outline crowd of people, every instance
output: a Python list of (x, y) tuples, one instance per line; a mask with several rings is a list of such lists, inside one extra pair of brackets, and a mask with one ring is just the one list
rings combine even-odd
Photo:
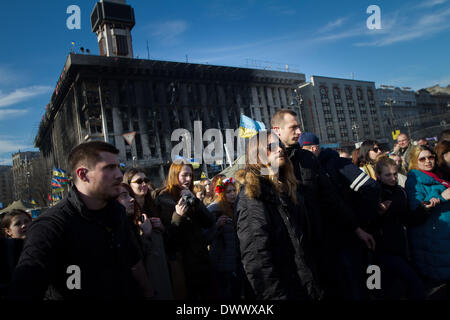
[[(183, 160), (172, 162), (163, 187), (156, 188), (143, 169), (131, 168), (122, 173), (116, 147), (103, 142), (88, 142), (75, 147), (67, 158), (73, 186), (63, 200), (33, 221), (26, 212), (15, 210), (4, 215), (1, 221), (2, 255), (8, 256), (1, 271), (2, 297), (13, 300), (70, 299), (133, 299), (214, 301), (219, 300), (344, 300), (393, 299), (425, 300), (436, 287), (445, 286), (449, 297), (450, 274), (450, 131), (443, 131), (433, 148), (425, 138), (413, 143), (406, 134), (400, 134), (392, 151), (384, 151), (378, 141), (366, 140), (355, 150), (322, 149), (315, 133), (301, 132), (297, 115), (292, 110), (282, 109), (271, 118), (271, 130), (260, 132), (248, 140), (245, 168), (235, 171), (231, 177), (221, 175), (195, 182), (193, 165)], [(377, 265), (381, 271), (381, 287), (375, 291), (367, 287), (368, 265)], [(15, 255), (9, 254), (13, 241), (20, 241)]]

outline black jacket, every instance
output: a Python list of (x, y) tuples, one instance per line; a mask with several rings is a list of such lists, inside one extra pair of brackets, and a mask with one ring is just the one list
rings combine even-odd
[(331, 149), (326, 149), (321, 151), (318, 159), (321, 166), (324, 169), (336, 191), (344, 201), (348, 207), (348, 215), (353, 222), (357, 225), (364, 228), (371, 224), (377, 217), (377, 212), (381, 194), (381, 189), (377, 182), (359, 168), (352, 163), (350, 159), (345, 158), (341, 158), (337, 152)]
[(299, 192), (303, 195), (312, 226), (313, 233), (312, 237), (316, 247), (321, 248), (327, 240), (335, 241), (331, 239), (328, 239), (329, 235), (327, 230), (330, 225), (333, 228), (338, 228), (352, 235), (359, 224), (355, 216), (348, 207), (336, 190), (326, 172), (321, 167), (317, 158), (312, 152), (301, 149), (299, 145), (295, 144), (286, 148), (287, 153), (293, 165), (298, 184)]
[(308, 219), (300, 195), (298, 196), (299, 204), (295, 206), (287, 196), (276, 194), (273, 184), (266, 179), (249, 172), (245, 174), (244, 184), (238, 196), (236, 206), (237, 230), (240, 246), (242, 262), (248, 279), (258, 299), (322, 299), (322, 292), (317, 283), (314, 266), (309, 249), (309, 236), (310, 232)]
[(391, 200), (391, 204), (386, 212), (379, 214), (372, 226), (372, 231), (375, 237), (376, 245), (376, 252), (379, 254), (386, 254), (397, 255), (408, 258), (408, 247), (405, 227), (408, 227), (423, 224), (429, 215), (429, 211), (422, 205), (418, 206), (415, 210), (410, 210), (406, 191), (399, 184), (393, 187), (380, 183), (381, 191), (381, 201)]
[(175, 199), (166, 189), (159, 189), (154, 194), (156, 207), (161, 216), (161, 220), (165, 227), (165, 235), (164, 233), (166, 252), (169, 260), (174, 260), (177, 253), (181, 253), (186, 282), (191, 295), (193, 291), (192, 287), (206, 287), (210, 281), (211, 268), (206, 240), (203, 234), (203, 229), (207, 229), (213, 227), (214, 221), (210, 213), (200, 200), (196, 198), (194, 204), (185, 215), (180, 216), (175, 212), (175, 207), (179, 199)]
[[(75, 186), (62, 201), (32, 222), (27, 232), (27, 236), (21, 256), (15, 271), (9, 297), (11, 299), (33, 299), (40, 300), (44, 298), (47, 288), (49, 288), (46, 299), (127, 299), (139, 296), (137, 285), (131, 274), (131, 268), (142, 259), (134, 236), (130, 228), (124, 207), (114, 200), (110, 201), (104, 209), (96, 211), (89, 210), (81, 200)], [(68, 273), (69, 266), (78, 266), (80, 271), (81, 289), (69, 289), (67, 285), (68, 277), (75, 273)]]

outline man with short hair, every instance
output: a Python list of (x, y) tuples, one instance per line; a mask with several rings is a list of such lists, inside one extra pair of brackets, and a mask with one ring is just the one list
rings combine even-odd
[(67, 158), (74, 185), (67, 196), (55, 206), (51, 208), (32, 223), (28, 231), (26, 242), (16, 269), (9, 294), (9, 299), (20, 300), (63, 299), (126, 299), (153, 296), (153, 291), (147, 277), (137, 243), (128, 223), (125, 209), (115, 199), (119, 196), (122, 174), (119, 168), (118, 151), (114, 146), (100, 141), (95, 141), (82, 144), (74, 148)]
[(401, 133), (397, 138), (398, 146), (397, 150), (394, 150), (394, 153), (401, 156), (403, 161), (403, 167), (407, 172), (408, 170), (411, 150), (413, 146), (410, 141), (408, 136), (404, 133)]

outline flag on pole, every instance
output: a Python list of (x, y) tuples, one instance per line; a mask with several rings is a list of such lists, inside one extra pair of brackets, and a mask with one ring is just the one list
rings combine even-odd
[(66, 171), (63, 170), (58, 168), (54, 167), (53, 172), (53, 176), (56, 177), (63, 177), (63, 178), (67, 177), (67, 175)]
[(51, 185), (53, 189), (61, 189), (63, 188), (60, 182), (54, 178), (53, 178), (51, 182)]
[(194, 169), (198, 169), (200, 167), (200, 163), (195, 159), (193, 158), (189, 159), (178, 155), (174, 158), (175, 161), (180, 159), (185, 161), (189, 163), (193, 166)]
[(242, 138), (249, 138), (255, 135), (260, 131), (262, 131), (266, 130), (264, 123), (260, 122), (261, 121), (256, 121), (248, 117), (243, 114), (241, 114), (239, 132), (239, 136)]

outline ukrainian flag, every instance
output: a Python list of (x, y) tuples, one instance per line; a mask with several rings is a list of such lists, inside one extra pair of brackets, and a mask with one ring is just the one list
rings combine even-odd
[(189, 159), (178, 155), (176, 157), (175, 155), (174, 161), (179, 160), (180, 160), (180, 159), (190, 163), (190, 165), (191, 163), (194, 169), (198, 169), (200, 167), (200, 163), (195, 159), (193, 158)]
[(239, 132), (239, 136), (242, 138), (249, 138), (255, 135), (260, 131), (262, 131), (266, 130), (264, 123), (257, 121), (254, 120), (248, 117), (243, 114), (241, 114)]
[(54, 176), (56, 177), (52, 177), (62, 185), (68, 184), (69, 183), (69, 179), (66, 177), (60, 177)]
[(54, 167), (53, 172), (53, 176), (56, 177), (67, 178), (67, 174), (66, 171), (63, 170), (58, 168)]
[(62, 187), (61, 183), (57, 180), (56, 179), (52, 179), (51, 184), (52, 188), (55, 189), (61, 189)]

